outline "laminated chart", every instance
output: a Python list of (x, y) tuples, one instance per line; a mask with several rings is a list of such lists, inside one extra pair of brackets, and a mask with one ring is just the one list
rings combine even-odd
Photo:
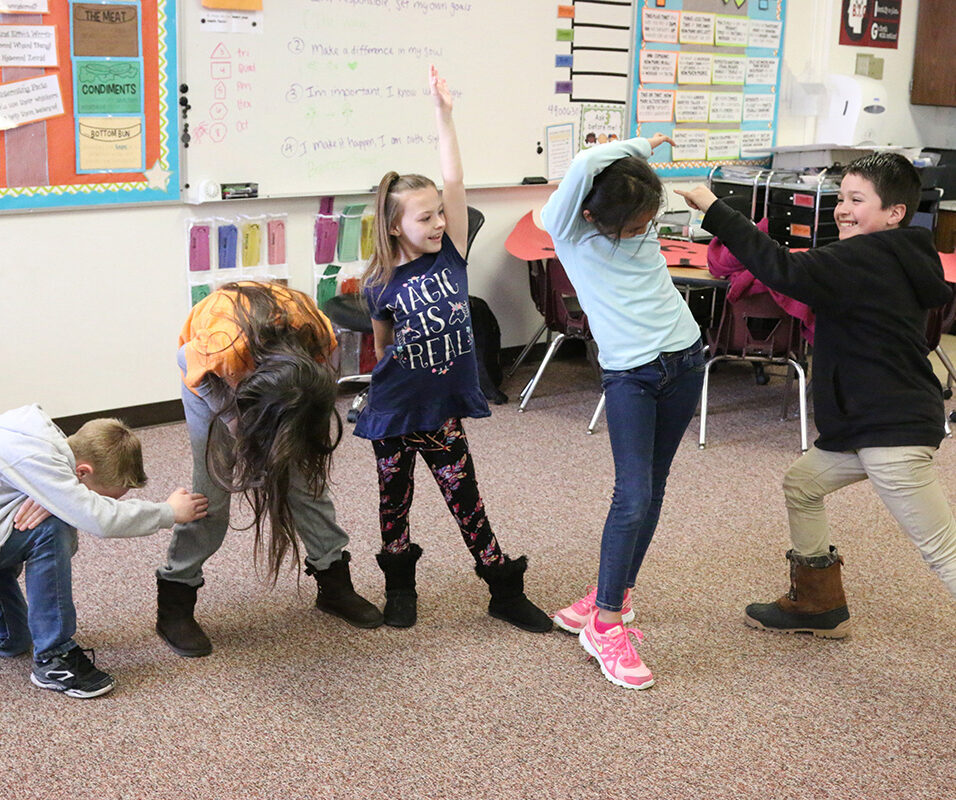
[(719, 165), (768, 166), (775, 135), (786, 0), (638, 0), (634, 26), (635, 42), (631, 104), (634, 112), (629, 122), (630, 135), (650, 136), (660, 132), (672, 137), (677, 144), (658, 147), (651, 159), (658, 171), (668, 177), (705, 175)]
[(178, 200), (179, 196), (179, 152), (176, 128), (175, 86), (176, 69), (175, 0), (65, 0), (54, 3), (26, 4), (30, 11), (0, 13), (0, 209), (26, 209)]

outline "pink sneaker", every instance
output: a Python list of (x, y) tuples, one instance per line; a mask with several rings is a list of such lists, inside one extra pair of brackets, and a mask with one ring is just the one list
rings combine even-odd
[(632, 689), (645, 689), (651, 687), (654, 683), (653, 675), (640, 658), (630, 640), (630, 634), (634, 635), (640, 644), (644, 637), (642, 633), (635, 628), (613, 627), (605, 634), (598, 633), (594, 627), (597, 611), (590, 615), (584, 628), (579, 635), (579, 641), (587, 652), (597, 660), (606, 678), (611, 682), (622, 687)]
[[(583, 630), (589, 617), (595, 608), (596, 592), (596, 587), (589, 586), (587, 595), (571, 605), (556, 612), (553, 616), (554, 623), (566, 631), (577, 634)], [(634, 618), (634, 613), (631, 602), (631, 590), (627, 589), (624, 597), (622, 611), (622, 619), (624, 623), (631, 622)]]

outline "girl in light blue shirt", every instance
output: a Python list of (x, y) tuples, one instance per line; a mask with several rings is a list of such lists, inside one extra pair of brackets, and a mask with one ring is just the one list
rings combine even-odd
[(599, 350), (609, 434), (615, 466), (614, 494), (602, 537), (598, 585), (577, 602), (555, 613), (555, 624), (578, 635), (582, 646), (597, 660), (609, 681), (626, 688), (649, 688), (654, 678), (633, 647), (631, 633), (640, 642), (641, 631), (623, 626), (634, 617), (630, 594), (659, 518), (669, 468), (680, 441), (696, 409), (702, 386), (704, 355), (698, 325), (671, 280), (653, 225), (665, 195), (662, 183), (646, 160), (657, 146), (672, 139), (658, 133), (650, 139), (639, 138), (597, 146), (579, 153), (540, 215), (554, 242), (555, 252), (573, 284)]

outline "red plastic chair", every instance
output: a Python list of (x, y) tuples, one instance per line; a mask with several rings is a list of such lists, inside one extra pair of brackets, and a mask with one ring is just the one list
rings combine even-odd
[(505, 248), (512, 255), (527, 262), (528, 267), (530, 296), (543, 319), (542, 323), (516, 359), (507, 373), (507, 377), (511, 377), (543, 334), (547, 333), (550, 342), (550, 330), (548, 324), (548, 308), (549, 296), (547, 274), (547, 261), (554, 256), (553, 241), (548, 233), (536, 225), (533, 218), (533, 212), (529, 212), (520, 219), (506, 239)]

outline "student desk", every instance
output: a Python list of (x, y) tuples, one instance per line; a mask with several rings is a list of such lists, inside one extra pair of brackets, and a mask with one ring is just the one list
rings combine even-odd
[(730, 281), (712, 276), (707, 267), (707, 245), (702, 243), (660, 238), (661, 251), (665, 258), (672, 281), (681, 292), (702, 330), (712, 327), (717, 321), (722, 310), (722, 299)]

